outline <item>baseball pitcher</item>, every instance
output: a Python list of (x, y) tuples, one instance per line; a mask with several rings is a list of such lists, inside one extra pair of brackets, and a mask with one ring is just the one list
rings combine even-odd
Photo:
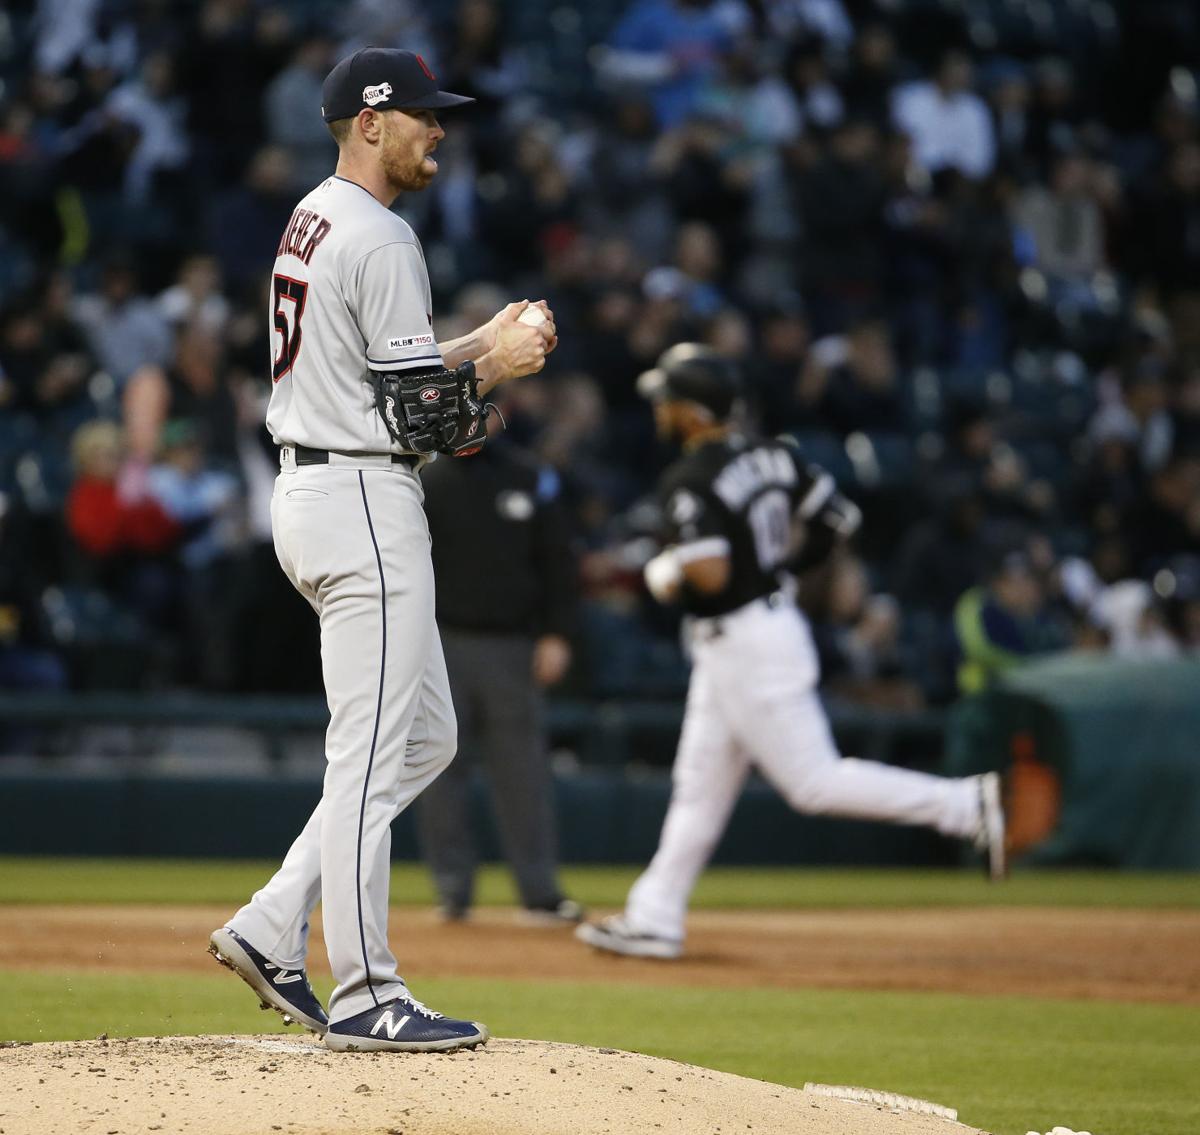
[[(340, 148), (336, 172), (300, 201), (280, 238), (269, 303), (273, 389), (266, 422), (282, 454), (271, 506), (275, 547), (283, 570), (320, 617), (323, 674), (330, 714), (322, 799), (277, 872), (211, 939), (210, 950), (287, 1018), (321, 1034), (331, 1050), (450, 1050), (486, 1042), (487, 1029), (475, 1022), (448, 1019), (416, 1001), (399, 974), (387, 937), (391, 822), (453, 759), (456, 743), (455, 719), (434, 614), (434, 583), (419, 472), (427, 461), (469, 455), (485, 444), (486, 394), (497, 384), (540, 370), (557, 341), (551, 312), (539, 327), (518, 320), (528, 303), (512, 304), (475, 332), (453, 342), (435, 342), (428, 276), (420, 244), (410, 227), (388, 209), (399, 193), (424, 189), (437, 174), (438, 111), (473, 101), (444, 91), (422, 58), (406, 51), (369, 48), (338, 62), (323, 83), (323, 115)], [(310, 915), (319, 899), (335, 987), (327, 1015), (308, 984), (305, 966)]]

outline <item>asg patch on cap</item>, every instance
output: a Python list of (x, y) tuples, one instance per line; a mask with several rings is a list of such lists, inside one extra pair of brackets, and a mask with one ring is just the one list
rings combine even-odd
[(442, 109), (472, 103), (475, 99), (440, 90), (436, 76), (421, 56), (401, 49), (365, 48), (339, 61), (324, 80), (322, 91), (322, 114), (326, 122), (355, 117), (362, 109)]
[(387, 101), (391, 97), (393, 90), (390, 84), (385, 82), (377, 86), (369, 86), (364, 88), (362, 97), (365, 104), (373, 107), (379, 103)]

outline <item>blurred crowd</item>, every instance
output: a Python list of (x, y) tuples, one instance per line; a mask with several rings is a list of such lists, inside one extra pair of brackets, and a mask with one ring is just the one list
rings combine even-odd
[(457, 0), (440, 10), (408, 0), (15, 0), (0, 13), (0, 686), (23, 689), (158, 688), (293, 692), (320, 688), (314, 622), (273, 561), (267, 508), (277, 456), (261, 424), (270, 387), (266, 288), (278, 238), (296, 200), (332, 170), (336, 153), (319, 113), (321, 80), (337, 57), (367, 43), (420, 50), (448, 89), (476, 96), (477, 106), (445, 118), (439, 177), (427, 192), (396, 204), (424, 240), (440, 339), (485, 320), (511, 298), (548, 298), (563, 338), (546, 372), (506, 393), (507, 438), (556, 470), (571, 508), (584, 601), (575, 689), (612, 695), (679, 691), (684, 670), (670, 613), (653, 608), (639, 582), (655, 521), (649, 493), (666, 459), (634, 381), (668, 344), (703, 339), (743, 365), (749, 418), (828, 468), (865, 512), (862, 537), (829, 571), (803, 582), (829, 686), (844, 697), (900, 707), (945, 701), (1037, 653), (1074, 645), (1141, 658), (1200, 650), (1200, 10), (1187, 0), (562, 0)]

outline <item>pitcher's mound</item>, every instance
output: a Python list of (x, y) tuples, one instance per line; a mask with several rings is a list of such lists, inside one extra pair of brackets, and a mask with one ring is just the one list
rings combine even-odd
[(972, 1130), (940, 1118), (812, 1095), (790, 1088), (628, 1052), (523, 1040), (494, 1040), (476, 1051), (445, 1055), (360, 1053), (334, 1055), (313, 1039), (276, 1035), (122, 1039), (21, 1045), (0, 1049), (0, 1131), (30, 1135), (163, 1133), (167, 1135), (314, 1135), (654, 1135), (746, 1132), (769, 1135), (965, 1135)]

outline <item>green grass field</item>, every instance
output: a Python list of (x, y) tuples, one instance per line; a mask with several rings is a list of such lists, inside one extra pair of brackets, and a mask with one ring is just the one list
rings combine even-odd
[[(409, 972), (419, 994), (447, 1011), (479, 1015), (501, 1036), (531, 1037), (631, 1049), (795, 1086), (807, 1080), (861, 1084), (929, 1098), (958, 1107), (961, 1119), (1001, 1135), (1020, 1135), (1060, 1124), (1102, 1135), (1195, 1135), (1200, 1129), (1200, 1098), (1195, 1090), (1200, 1059), (1200, 1014), (1190, 1007), (933, 994), (814, 990), (728, 990), (541, 981), (431, 980)], [(1190, 875), (1125, 875), (1065, 872), (1020, 874), (1005, 888), (984, 887), (974, 875), (944, 872), (748, 870), (711, 871), (697, 893), (697, 906), (798, 908), (997, 904), (1143, 908), (1200, 907), (1200, 880)], [(0, 971), (8, 996), (0, 1002), (0, 1039), (45, 1040), (96, 1036), (275, 1031), (279, 1018), (258, 1011), (240, 984), (226, 976), (90, 973)], [(271, 864), (115, 862), (0, 859), (0, 903), (238, 902), (270, 872)], [(593, 906), (617, 906), (634, 874), (629, 868), (567, 870), (570, 891)], [(395, 871), (393, 895), (398, 903), (428, 904), (432, 895), (422, 870), (401, 865)], [(512, 897), (501, 871), (486, 871), (480, 897), (486, 903), (508, 903)]]
[[(777, 909), (942, 906), (1034, 906), (1152, 908), (1200, 908), (1200, 876), (1186, 873), (1126, 873), (1074, 870), (1018, 872), (1002, 886), (987, 886), (977, 872), (948, 870), (743, 868), (717, 868), (707, 871), (697, 887), (692, 904), (695, 909)], [(268, 861), (176, 861), (0, 857), (0, 903), (96, 904), (123, 903), (242, 903), (278, 866)], [(562, 874), (566, 891), (592, 906), (620, 907), (640, 867), (565, 867)], [(391, 875), (392, 905), (431, 905), (435, 896), (426, 870), (417, 864), (396, 864)], [(516, 901), (506, 869), (494, 866), (481, 869), (476, 897), (481, 905), (508, 905)]]

